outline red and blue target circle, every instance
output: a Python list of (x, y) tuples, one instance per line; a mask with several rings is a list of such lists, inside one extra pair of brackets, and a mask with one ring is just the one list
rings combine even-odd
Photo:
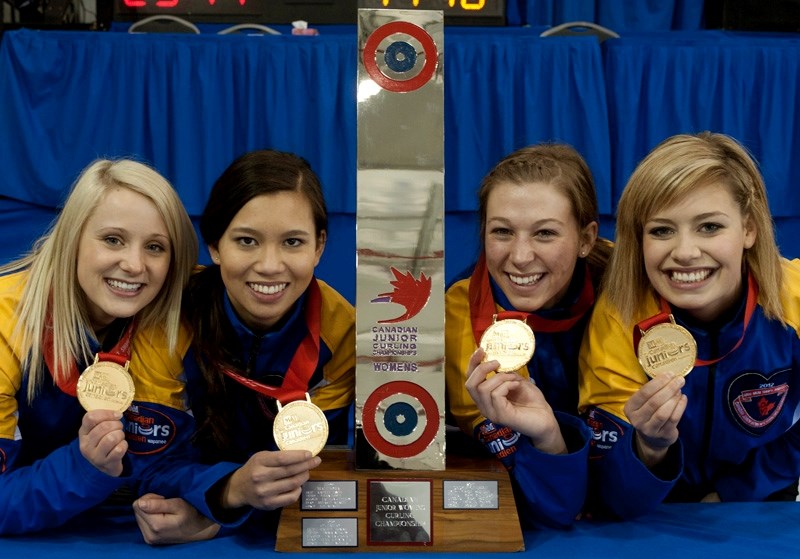
[[(365, 402), (362, 414), (362, 422), (364, 435), (375, 450), (387, 456), (395, 458), (410, 458), (421, 454), (435, 438), (440, 426), (439, 408), (434, 398), (420, 385), (407, 381), (394, 381), (382, 385), (372, 392)], [(379, 405), (388, 398), (398, 394), (409, 396), (419, 403), (424, 411), (426, 420), (423, 432), (415, 439), (411, 436), (414, 429), (409, 430), (406, 435), (401, 434), (408, 429), (406, 423), (417, 425), (416, 411), (408, 403), (398, 402), (391, 403), (379, 419), (377, 412)], [(378, 419), (386, 431), (397, 437), (409, 436), (410, 442), (406, 444), (397, 444), (388, 440), (382, 435), (377, 423)], [(408, 412), (413, 412), (414, 419), (409, 416)], [(397, 419), (404, 414), (402, 422)]]
[[(364, 47), (363, 61), (366, 71), (374, 81), (384, 89), (394, 92), (409, 92), (418, 89), (428, 82), (435, 73), (438, 62), (438, 53), (435, 43), (428, 33), (418, 26), (408, 22), (396, 21), (385, 24), (378, 28), (368, 37)], [(405, 79), (395, 79), (384, 74), (379, 67), (377, 60), (379, 47), (382, 41), (393, 34), (403, 34), (418, 41), (422, 46), (425, 55), (422, 69), (412, 77)], [(384, 50), (384, 61), (391, 70), (400, 74), (406, 73), (414, 69), (418, 63), (416, 50), (406, 41), (396, 39)]]

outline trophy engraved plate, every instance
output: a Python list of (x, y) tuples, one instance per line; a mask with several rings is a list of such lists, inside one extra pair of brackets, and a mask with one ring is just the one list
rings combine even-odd
[(506, 319), (494, 322), (488, 327), (482, 336), (479, 344), (485, 353), (485, 361), (495, 360), (499, 362), (498, 372), (513, 372), (526, 365), (533, 356), (535, 348), (535, 338), (532, 330), (525, 322), (515, 319)]
[(444, 70), (443, 62), (444, 22), (441, 10), (359, 9), (359, 58), (357, 96), (358, 166), (357, 170), (356, 373), (356, 423), (357, 469), (445, 470), (444, 403)]
[(433, 542), (432, 527), (432, 482), (428, 480), (403, 480), (399, 481), (379, 480), (370, 480), (368, 502), (369, 521), (368, 526), (368, 543), (372, 545), (392, 544), (417, 545), (428, 545)]
[(86, 411), (101, 409), (110, 410), (122, 413), (129, 407), (133, 400), (135, 390), (133, 380), (127, 369), (127, 361), (124, 367), (116, 363), (108, 361), (99, 361), (96, 355), (94, 363), (85, 369), (78, 380), (76, 390), (79, 402)]
[(273, 434), (275, 442), (280, 450), (307, 450), (315, 457), (325, 445), (329, 432), (327, 419), (319, 407), (312, 403), (308, 394), (306, 394), (306, 400), (293, 401), (284, 406), (277, 402), (278, 412), (273, 423)]
[(638, 359), (645, 373), (652, 378), (661, 373), (672, 372), (678, 375), (685, 376), (693, 369), (697, 354), (697, 347), (696, 342), (690, 332), (681, 326), (670, 322), (655, 325), (642, 334), (638, 347)]
[(300, 506), (301, 510), (357, 510), (358, 506), (357, 491), (357, 481), (353, 480), (321, 481), (310, 480), (303, 484)]
[(358, 547), (358, 520), (354, 518), (303, 518), (302, 523), (302, 546), (308, 548), (329, 547), (333, 548), (342, 547)]
[(443, 480), (443, 509), (466, 509), (470, 510), (489, 509), (499, 509), (498, 485), (497, 481), (487, 480), (470, 480), (466, 481), (454, 480)]

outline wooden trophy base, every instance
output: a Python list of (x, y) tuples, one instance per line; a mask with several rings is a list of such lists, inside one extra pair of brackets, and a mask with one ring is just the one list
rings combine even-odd
[[(283, 509), (278, 529), (275, 550), (281, 552), (325, 551), (420, 552), (515, 552), (524, 550), (524, 542), (509, 475), (494, 457), (480, 458), (448, 456), (445, 471), (381, 470), (355, 470), (354, 452), (347, 450), (325, 450), (321, 453), (322, 464), (311, 472), (310, 482), (322, 482), (331, 496), (330, 502), (340, 503), (336, 496), (347, 492), (343, 488), (354, 487), (351, 501), (357, 501), (345, 511), (337, 503), (334, 511), (331, 506), (303, 508), (301, 501)], [(408, 525), (395, 518), (410, 518), (412, 514), (403, 512), (414, 508), (429, 515), (422, 523), (430, 528), (423, 541), (397, 541), (397, 535), (386, 536), (377, 525)], [(369, 502), (368, 489), (373, 484), (391, 486), (397, 482), (423, 487), (423, 499), (390, 497), (390, 493), (383, 493)], [(471, 488), (475, 487), (485, 495), (487, 486), (496, 487), (495, 506), (489, 508)], [(450, 491), (458, 498), (454, 509)], [(325, 502), (324, 496), (316, 502)], [(393, 513), (385, 510), (401, 510)]]

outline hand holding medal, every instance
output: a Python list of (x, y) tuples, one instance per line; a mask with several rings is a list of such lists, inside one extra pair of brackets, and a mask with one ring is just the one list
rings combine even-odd
[(527, 364), (533, 356), (535, 348), (535, 338), (532, 330), (524, 320), (510, 319), (497, 320), (497, 315), (493, 315), (493, 323), (487, 328), (481, 337), (479, 344), (485, 354), (485, 361), (495, 360), (499, 362), (498, 372), (514, 372)]

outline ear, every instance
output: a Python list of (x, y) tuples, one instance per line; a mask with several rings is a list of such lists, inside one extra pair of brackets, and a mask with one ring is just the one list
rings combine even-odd
[(213, 263), (219, 265), (220, 263), (220, 254), (217, 245), (207, 245), (207, 247)]
[(595, 220), (588, 224), (580, 231), (579, 248), (578, 252), (581, 257), (587, 256), (591, 251), (598, 237), (598, 224)]
[(319, 263), (325, 247), (327, 238), (327, 232), (324, 230), (320, 232), (317, 240), (317, 244), (315, 252), (315, 262), (314, 266), (316, 267)]
[(757, 227), (753, 218), (752, 218), (750, 214), (744, 217), (743, 225), (744, 231), (744, 241), (743, 246), (745, 250), (752, 248), (755, 242), (757, 235)]

